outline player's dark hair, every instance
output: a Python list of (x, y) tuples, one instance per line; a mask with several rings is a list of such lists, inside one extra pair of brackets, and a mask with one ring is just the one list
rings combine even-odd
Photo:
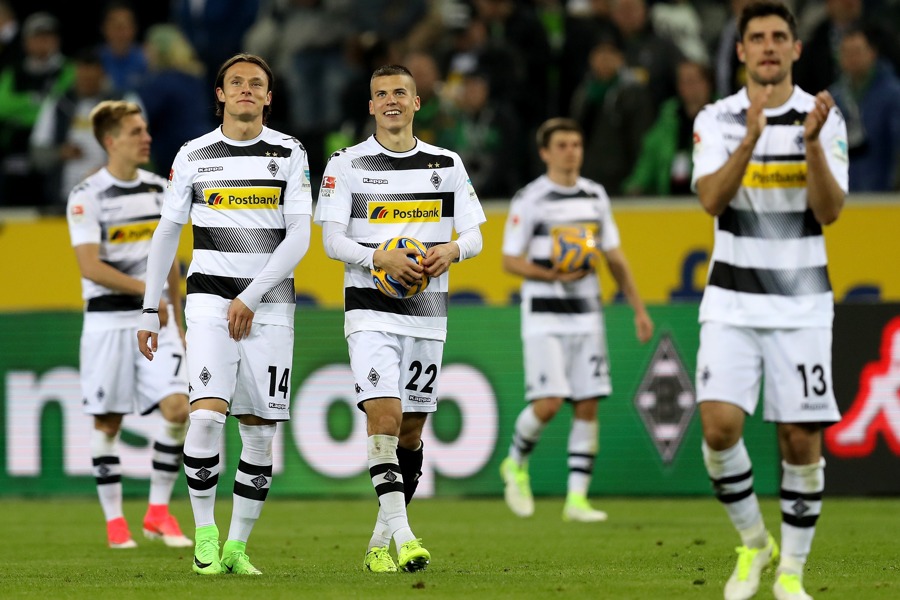
[(409, 77), (413, 83), (413, 89), (411, 90), (414, 94), (416, 93), (415, 80), (409, 69), (402, 65), (394, 64), (390, 64), (388, 65), (384, 65), (379, 67), (374, 70), (370, 79), (370, 85), (376, 78), (388, 76), (404, 75)]
[(753, 19), (769, 16), (776, 16), (782, 18), (788, 25), (792, 36), (794, 40), (799, 40), (796, 20), (793, 14), (787, 6), (781, 2), (769, 0), (762, 0), (750, 4), (745, 7), (742, 12), (739, 21), (739, 28), (740, 38), (742, 41), (749, 21)]
[(136, 103), (122, 100), (108, 100), (98, 103), (92, 110), (89, 117), (92, 124), (94, 136), (104, 149), (103, 137), (109, 134), (117, 135), (121, 127), (121, 121), (127, 116), (134, 114), (142, 114), (141, 106)]
[(583, 137), (583, 133), (582, 129), (576, 120), (570, 118), (558, 117), (546, 120), (538, 129), (536, 135), (537, 144), (539, 148), (547, 148), (554, 133), (561, 131), (566, 132), (573, 132), (577, 133)]
[[(244, 62), (253, 64), (261, 68), (266, 74), (268, 81), (268, 85), (267, 92), (272, 90), (274, 86), (274, 76), (272, 70), (264, 59), (256, 55), (245, 53), (239, 53), (226, 60), (221, 66), (216, 77), (214, 89), (223, 88), (226, 71), (236, 64)], [(215, 115), (218, 117), (224, 117), (224, 102), (218, 100), (218, 96), (216, 94), (216, 110)], [(271, 109), (271, 104), (264, 106), (262, 116), (263, 124), (267, 124)]]

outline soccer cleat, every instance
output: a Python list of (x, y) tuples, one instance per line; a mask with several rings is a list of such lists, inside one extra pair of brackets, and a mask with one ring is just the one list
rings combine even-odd
[(506, 503), (512, 512), (519, 517), (531, 517), (534, 512), (534, 503), (527, 466), (520, 466), (512, 457), (508, 457), (500, 464), (500, 473), (505, 484), (504, 495)]
[(388, 545), (381, 547), (375, 547), (368, 550), (365, 556), (364, 562), (364, 566), (366, 570), (377, 573), (397, 572), (398, 568), (390, 554)]
[(132, 538), (126, 520), (122, 517), (111, 520), (107, 522), (107, 528), (108, 544), (110, 548), (117, 549), (125, 549), (138, 547), (136, 543)]
[(192, 568), (194, 572), (203, 575), (217, 575), (224, 572), (222, 564), (219, 557), (219, 549), (218, 530), (215, 525), (210, 525), (196, 528), (195, 533), (195, 548)]
[(802, 578), (800, 575), (787, 573), (777, 573), (775, 583), (773, 587), (773, 593), (776, 600), (813, 600), (812, 596), (807, 594), (802, 584)]
[(252, 565), (246, 552), (246, 542), (234, 540), (228, 540), (224, 545), (221, 563), (225, 573), (244, 575), (262, 575), (262, 572)]
[(417, 538), (402, 544), (398, 552), (398, 558), (399, 568), (409, 572), (413, 572), (425, 569), (430, 562), (430, 553), (421, 544), (421, 539)]
[(569, 493), (566, 500), (562, 517), (564, 521), (585, 522), (599, 522), (606, 521), (608, 516), (604, 511), (594, 509), (590, 504), (586, 496), (579, 494)]
[(779, 555), (778, 547), (773, 537), (769, 533), (767, 545), (763, 548), (749, 548), (745, 546), (740, 546), (735, 549), (738, 555), (737, 564), (724, 589), (724, 600), (747, 600), (753, 597), (758, 590), (761, 572), (775, 563)]
[(169, 513), (167, 506), (151, 506), (148, 510), (144, 518), (143, 525), (143, 532), (146, 538), (156, 540), (161, 539), (167, 547), (189, 547), (193, 546), (193, 541), (189, 538), (184, 536), (175, 517)]

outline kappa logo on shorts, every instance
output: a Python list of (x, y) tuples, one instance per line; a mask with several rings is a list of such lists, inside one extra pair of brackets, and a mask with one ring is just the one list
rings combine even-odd
[(408, 396), (408, 401), (416, 403), (422, 403), (424, 404), (429, 403), (430, 399), (429, 397), (410, 394)]
[(380, 376), (374, 368), (371, 369), (367, 377), (368, 381), (374, 386), (378, 386), (377, 385), (380, 379)]
[(205, 366), (204, 366), (199, 376), (200, 381), (206, 386), (211, 379), (211, 374)]

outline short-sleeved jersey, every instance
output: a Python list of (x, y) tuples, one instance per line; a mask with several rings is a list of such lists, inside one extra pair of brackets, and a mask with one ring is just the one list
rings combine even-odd
[[(373, 136), (361, 143), (333, 154), (325, 169), (317, 203), (315, 222), (319, 224), (328, 221), (347, 224), (347, 238), (372, 249), (389, 238), (402, 235), (413, 237), (429, 247), (451, 241), (454, 229), (458, 232), (479, 225), (487, 219), (458, 154), (417, 140), (413, 150), (400, 153), (387, 150)], [(345, 335), (364, 330), (382, 331), (422, 338), (446, 340), (449, 271), (431, 280), (426, 290), (410, 298), (399, 300), (387, 297), (376, 289), (369, 269), (353, 264), (345, 264), (344, 285)]]
[[(795, 86), (792, 95), (781, 107), (763, 110), (768, 121), (756, 145), (736, 196), (715, 220), (714, 248), (700, 310), (700, 321), (716, 321), (738, 326), (765, 328), (830, 327), (833, 319), (833, 295), (827, 268), (825, 244), (821, 225), (816, 221), (807, 201), (807, 167), (803, 134), (805, 118), (814, 105), (814, 97)], [(750, 101), (745, 88), (735, 94), (705, 107), (695, 119), (692, 186), (696, 189), (697, 180), (720, 169), (746, 135), (746, 114)], [(846, 126), (839, 110), (834, 108), (829, 115), (819, 135), (828, 166), (841, 189), (846, 193), (848, 184), (848, 164)]]
[[(241, 293), (261, 271), (275, 249), (286, 237), (285, 215), (311, 215), (312, 204), (307, 153), (296, 138), (265, 127), (257, 137), (246, 141), (228, 139), (220, 128), (186, 143), (177, 153), (170, 175), (162, 212), (163, 217), (184, 225), (190, 217), (193, 227), (193, 255), (187, 278), (186, 314), (196, 317), (211, 316), (225, 317), (231, 300)], [(264, 294), (254, 316), (254, 322), (292, 326), (295, 312), (294, 277), (288, 277)]]
[[(151, 239), (159, 220), (166, 180), (153, 173), (139, 169), (137, 179), (125, 182), (114, 177), (106, 168), (102, 168), (73, 188), (68, 197), (67, 218), (72, 247), (87, 244), (99, 244), (99, 259), (121, 272), (144, 281)], [(82, 277), (82, 297), (85, 301), (85, 329), (132, 327), (142, 308), (142, 297), (123, 294)]]
[[(612, 213), (610, 200), (602, 185), (586, 178), (578, 178), (574, 187), (565, 187), (554, 183), (546, 175), (542, 175), (520, 190), (513, 198), (505, 226), (503, 245), (503, 255), (523, 257), (551, 269), (552, 237), (556, 229), (561, 227), (582, 226), (591, 230), (597, 239), (599, 248), (605, 252), (620, 246), (619, 232)], [(598, 276), (593, 272), (583, 278), (569, 283), (524, 279), (521, 288), (522, 335), (600, 333), (602, 312)]]

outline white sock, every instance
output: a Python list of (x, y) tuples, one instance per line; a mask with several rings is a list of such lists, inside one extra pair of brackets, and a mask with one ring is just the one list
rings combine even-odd
[(368, 547), (368, 549), (387, 546), (391, 543), (391, 536), (389, 526), (383, 510), (379, 507), (378, 515)]
[(402, 476), (396, 454), (399, 439), (395, 436), (381, 435), (373, 435), (368, 437), (367, 444), (367, 452), (369, 471), (380, 505), (380, 511), (383, 511), (390, 535), (394, 540), (398, 548), (403, 544), (415, 538), (409, 526), (406, 508)]
[(520, 466), (527, 462), (528, 457), (537, 444), (546, 425), (535, 414), (532, 405), (528, 404), (520, 413), (516, 420), (512, 442), (509, 449), (509, 456), (515, 460)]
[(150, 482), (149, 505), (168, 505), (171, 498), (172, 491), (182, 466), (185, 436), (187, 432), (187, 423), (177, 423), (163, 420), (153, 444), (152, 466)]
[(225, 415), (216, 411), (201, 409), (190, 412), (190, 423), (184, 443), (184, 468), (187, 480), (196, 528), (215, 524), (214, 509), (218, 479), (221, 468), (219, 455), (222, 435), (226, 419)]
[(101, 430), (93, 429), (91, 435), (92, 473), (95, 479), (99, 498), (106, 522), (123, 516), (122, 503), (121, 466), (118, 450), (119, 433), (113, 436), (109, 436)]
[(783, 473), (780, 494), (780, 503), (782, 514), (782, 523), (781, 527), (782, 543), (780, 571), (801, 575), (810, 551), (815, 532), (816, 523), (821, 511), (824, 482), (825, 459), (821, 459), (815, 463), (806, 465), (792, 465), (782, 461)]
[(271, 485), (273, 460), (272, 445), (276, 430), (276, 424), (251, 426), (240, 424), (239, 429), (242, 442), (242, 449), (239, 466), (236, 472), (233, 494), (233, 510), (231, 524), (227, 540), (247, 541), (252, 529), (259, 517)]
[(720, 451), (713, 450), (704, 441), (701, 446), (706, 467), (717, 497), (724, 506), (729, 517), (740, 535), (744, 545), (751, 548), (763, 548), (768, 544), (768, 538), (757, 496), (753, 491), (752, 465), (743, 440), (741, 438), (733, 447)]
[(587, 496), (592, 477), (594, 462), (598, 448), (598, 439), (599, 425), (596, 420), (589, 420), (573, 419), (568, 440), (568, 493)]

